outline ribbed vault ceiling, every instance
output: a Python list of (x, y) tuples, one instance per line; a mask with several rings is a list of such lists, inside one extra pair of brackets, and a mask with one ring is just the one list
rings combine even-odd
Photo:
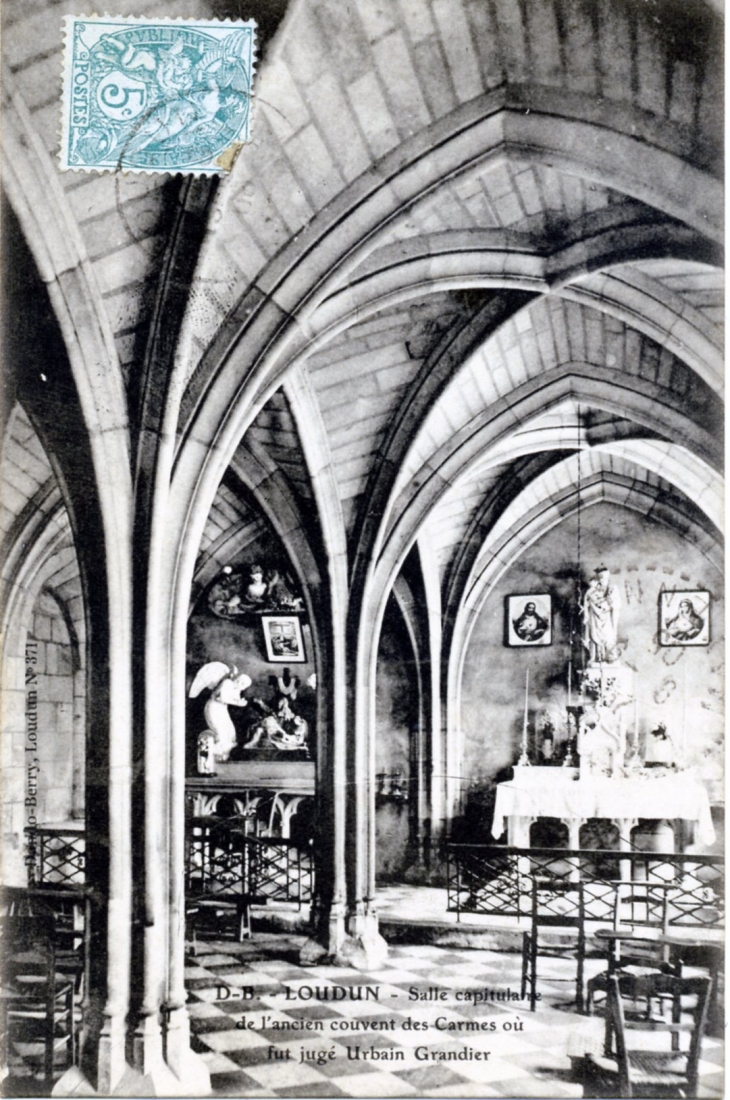
[(68, 511), (64, 505), (55, 475), (43, 446), (23, 407), (19, 404), (13, 409), (3, 446), (0, 476), (0, 498), (2, 502), (2, 520), (3, 602), (16, 585), (37, 594), (42, 587), (51, 590), (60, 601), (74, 629), (75, 638), (80, 641), (85, 637), (85, 626), (80, 573)]

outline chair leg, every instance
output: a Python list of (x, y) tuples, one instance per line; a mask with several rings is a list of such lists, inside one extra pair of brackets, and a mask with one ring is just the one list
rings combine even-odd
[(523, 933), (522, 965), (521, 986), (521, 995), (523, 1002), (526, 996), (527, 988), (528, 963), (529, 941), (529, 933)]
[(606, 1010), (604, 1034), (604, 1056), (610, 1058), (612, 1055), (612, 1026), (608, 1003), (606, 999)]
[(67, 1013), (69, 1034), (68, 1041), (67, 1067), (78, 1064), (78, 1033), (76, 1027), (74, 996), (74, 989), (72, 984), (68, 992), (66, 1009)]
[(718, 994), (719, 985), (720, 963), (714, 963), (709, 971), (712, 982), (708, 1006), (707, 1021), (707, 1033), (710, 1035), (722, 1034), (723, 1029), (722, 1024), (722, 1007), (719, 1001)]
[(6, 1072), (9, 1064), (10, 1047), (9, 1030), (9, 1016), (7, 1000), (4, 997), (0, 1003), (0, 1064)]
[(55, 1025), (55, 998), (52, 984), (47, 991), (45, 1019), (44, 1024), (44, 1073), (46, 1081), (50, 1082), (53, 1076)]
[(530, 951), (530, 1009), (532, 1012), (536, 1011), (537, 959), (538, 950), (537, 935), (531, 936)]
[(594, 987), (591, 980), (589, 980), (586, 987), (585, 1015), (590, 1016), (593, 1014), (594, 1000)]
[[(672, 1023), (679, 1024), (681, 1020), (681, 996), (676, 992), (672, 999)], [(671, 1049), (678, 1052), (680, 1048), (680, 1036), (678, 1031), (673, 1031), (671, 1038)]]
[(185, 935), (186, 941), (190, 943), (189, 954), (193, 957), (198, 956), (197, 935), (197, 924), (200, 913), (200, 909), (197, 905), (191, 904), (186, 907), (185, 926)]
[(246, 939), (249, 939), (251, 935), (250, 912), (250, 904), (248, 896), (243, 896), (237, 903), (237, 936), (238, 942), (242, 942)]

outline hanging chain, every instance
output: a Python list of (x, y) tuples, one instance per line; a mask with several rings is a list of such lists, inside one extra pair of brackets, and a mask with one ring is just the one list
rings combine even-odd
[[(582, 557), (582, 529), (581, 522), (582, 500), (582, 454), (581, 437), (582, 415), (580, 403), (577, 404), (577, 483), (578, 495), (577, 518), (577, 556), (576, 579), (576, 605), (578, 609), (578, 615), (580, 621), (581, 595)], [(585, 649), (581, 645), (581, 667), (585, 670)], [(572, 638), (571, 640), (571, 654), (572, 652)]]

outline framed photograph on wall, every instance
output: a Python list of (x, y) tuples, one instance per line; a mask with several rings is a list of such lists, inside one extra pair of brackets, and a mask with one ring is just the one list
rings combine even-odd
[(505, 598), (505, 645), (512, 647), (526, 647), (547, 646), (552, 644), (552, 598), (549, 593), (510, 595)]
[(659, 642), (661, 646), (707, 646), (710, 640), (710, 610), (711, 596), (709, 591), (701, 589), (685, 590), (661, 591), (659, 597)]
[(296, 616), (262, 616), (262, 622), (267, 658), (270, 662), (295, 663), (304, 663), (306, 659), (303, 637), (299, 620)]

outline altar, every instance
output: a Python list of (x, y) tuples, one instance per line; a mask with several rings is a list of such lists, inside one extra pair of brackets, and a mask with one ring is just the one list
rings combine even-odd
[(579, 828), (587, 821), (595, 818), (608, 819), (618, 826), (621, 848), (628, 848), (632, 829), (640, 819), (685, 820), (696, 824), (698, 840), (704, 845), (711, 845), (716, 839), (706, 787), (684, 772), (657, 777), (649, 775), (618, 777), (580, 774), (578, 769), (516, 765), (512, 780), (497, 785), (492, 835), (498, 839), (507, 827), (509, 846), (530, 848), (530, 826), (540, 818), (558, 819), (568, 827), (570, 849), (579, 849)]

